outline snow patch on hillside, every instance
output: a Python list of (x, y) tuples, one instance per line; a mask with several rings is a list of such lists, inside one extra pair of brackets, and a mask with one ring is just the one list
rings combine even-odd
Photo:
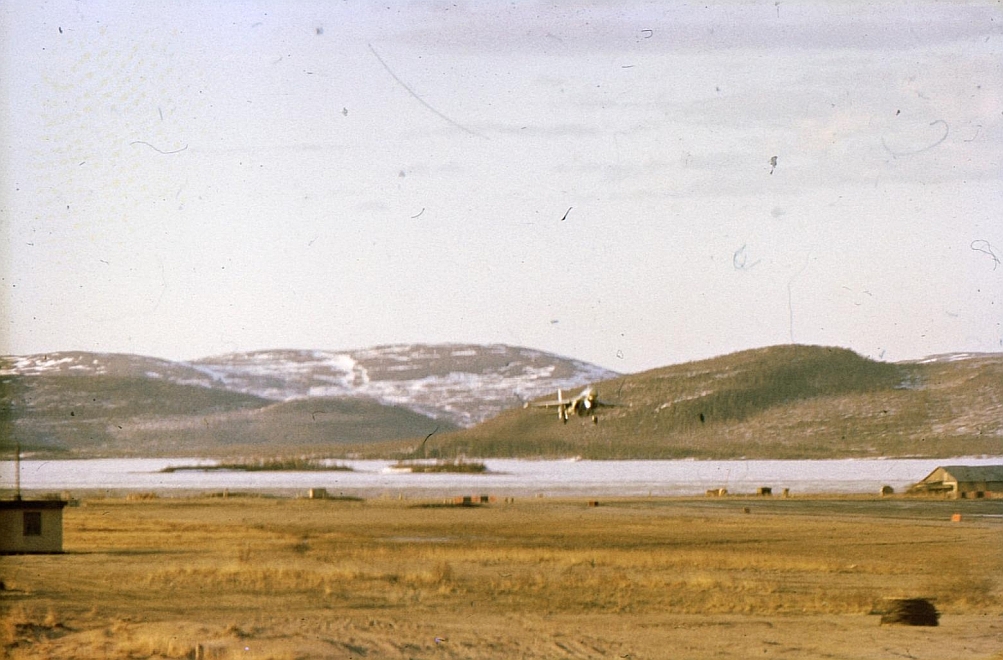
[(198, 361), (197, 367), (211, 373), (231, 390), (277, 400), (324, 397), (366, 397), (387, 405), (395, 405), (463, 426), (472, 426), (504, 410), (561, 388), (570, 389), (614, 377), (615, 373), (593, 365), (533, 350), (499, 345), (420, 345), (398, 344), (341, 352), (311, 351), (276, 351), (225, 356)]

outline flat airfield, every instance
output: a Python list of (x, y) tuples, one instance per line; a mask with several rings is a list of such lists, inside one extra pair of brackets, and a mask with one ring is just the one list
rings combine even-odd
[[(442, 500), (315, 500), (230, 494), (228, 498), (197, 496), (138, 499), (87, 499), (64, 510), (64, 554), (0, 557), (2, 654), (11, 658), (669, 658), (1003, 658), (1003, 501), (856, 497), (754, 498), (750, 497), (589, 500), (521, 498), (471, 507), (445, 506)], [(941, 615), (938, 627), (881, 625), (879, 613), (900, 597), (931, 599)]]

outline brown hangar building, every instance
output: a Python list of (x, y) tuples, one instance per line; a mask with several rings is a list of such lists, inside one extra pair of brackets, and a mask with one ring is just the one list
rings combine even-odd
[(960, 499), (964, 498), (1003, 497), (1003, 465), (990, 465), (986, 466), (942, 466), (937, 468), (921, 481), (911, 487), (908, 493), (919, 494), (937, 494)]

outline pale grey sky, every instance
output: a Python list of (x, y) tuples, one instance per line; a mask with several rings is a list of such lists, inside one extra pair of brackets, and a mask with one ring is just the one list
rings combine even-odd
[(498, 342), (544, 349), (627, 372), (787, 341), (844, 346), (872, 357), (898, 361), (946, 351), (1003, 351), (1003, 14), (996, 3), (732, 2), (428, 3), (242, 2), (58, 2), (0, 4), (0, 227), (3, 237), (0, 354), (77, 350), (138, 353), (178, 359), (266, 348), (348, 349), (397, 342)]

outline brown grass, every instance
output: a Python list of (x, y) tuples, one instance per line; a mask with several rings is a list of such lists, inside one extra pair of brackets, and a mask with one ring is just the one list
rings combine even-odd
[[(992, 618), (1003, 614), (1003, 558), (999, 551), (1003, 528), (998, 518), (980, 516), (998, 503), (885, 500), (751, 502), (743, 500), (633, 500), (587, 507), (585, 502), (530, 501), (479, 508), (417, 508), (406, 502), (377, 501), (361, 503), (267, 499), (93, 500), (66, 510), (66, 555), (7, 557), (1, 566), (2, 650), (9, 657), (183, 658), (196, 656), (250, 658), (371, 657), (656, 657), (667, 635), (684, 638), (703, 654), (715, 651), (711, 638), (732, 639), (734, 657), (761, 651), (749, 630), (784, 628), (781, 643), (790, 646), (822, 625), (839, 629), (796, 658), (824, 652), (854, 658), (854, 637), (879, 622), (871, 614), (886, 597), (930, 597), (943, 615), (942, 628), (964, 638), (972, 649), (990, 648)], [(963, 524), (951, 523), (949, 507), (967, 507)]]

